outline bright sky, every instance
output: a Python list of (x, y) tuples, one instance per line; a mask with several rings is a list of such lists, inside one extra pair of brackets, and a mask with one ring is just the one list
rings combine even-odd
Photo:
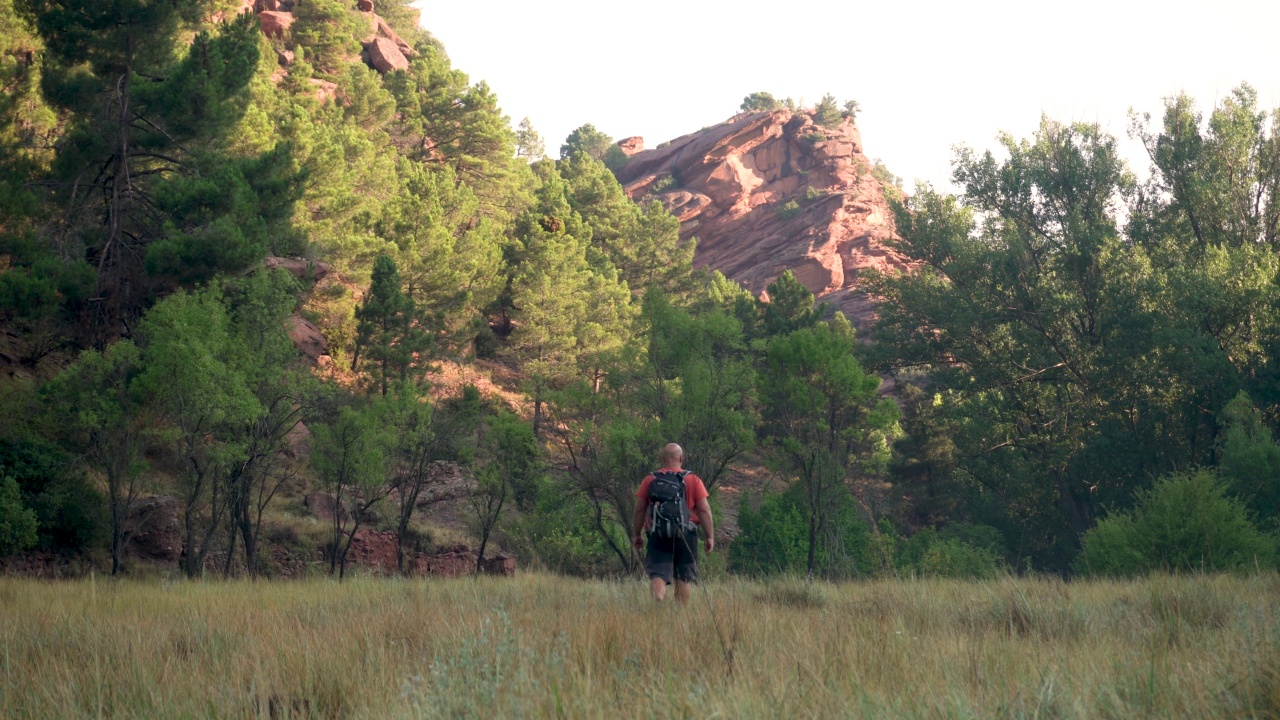
[(861, 103), (859, 122), (867, 155), (881, 158), (896, 175), (948, 187), (952, 145), (992, 148), (999, 130), (1027, 138), (1044, 113), (1057, 120), (1098, 122), (1121, 140), (1126, 155), (1136, 165), (1146, 157), (1126, 136), (1128, 108), (1159, 115), (1162, 98), (1186, 90), (1205, 109), (1244, 80), (1255, 87), (1265, 108), (1280, 107), (1280, 0), (1074, 0), (1070, 2), (1011, 0), (841, 2), (826, 0), (761, 5), (723, 0), (652, 0), (644, 4), (588, 0), (493, 1), (419, 0), (423, 26), (445, 44), (455, 67), (491, 85), (514, 124), (529, 116), (553, 157), (569, 132), (588, 121), (615, 138), (643, 135), (647, 147), (733, 116), (744, 96), (756, 90), (813, 103), (826, 92)]

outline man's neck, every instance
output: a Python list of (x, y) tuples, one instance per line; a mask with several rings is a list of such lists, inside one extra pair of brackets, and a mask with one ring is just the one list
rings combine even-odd
[(678, 464), (675, 465), (668, 465), (661, 468), (662, 470), (673, 471), (679, 471), (683, 468)]

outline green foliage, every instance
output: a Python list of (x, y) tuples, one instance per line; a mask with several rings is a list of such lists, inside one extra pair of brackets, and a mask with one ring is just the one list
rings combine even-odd
[(392, 378), (404, 383), (408, 379), (411, 371), (416, 375), (423, 371), (426, 351), (430, 341), (420, 321), (414, 302), (403, 293), (401, 279), (394, 259), (383, 254), (375, 261), (371, 286), (356, 314), (358, 325), (353, 367), (365, 367), (372, 380), (372, 386), (385, 396)]
[(1229, 481), (1232, 493), (1241, 499), (1255, 516), (1273, 525), (1280, 521), (1280, 447), (1274, 441), (1272, 432), (1243, 391), (1227, 405), (1222, 414), (1223, 430), (1220, 439), (1220, 467), (1223, 477)]
[(765, 367), (760, 376), (760, 395), (764, 407), (762, 431), (780, 467), (802, 488), (808, 524), (807, 572), (816, 572), (821, 538), (829, 531), (835, 512), (847, 496), (849, 479), (853, 474), (866, 475), (880, 473), (888, 459), (888, 443), (896, 431), (897, 409), (892, 400), (877, 400), (876, 393), (881, 379), (864, 371), (854, 356), (852, 332), (843, 332), (832, 323), (821, 323), (770, 337), (766, 348)]
[(36, 544), (38, 526), (36, 513), (23, 505), (20, 489), (14, 479), (5, 475), (0, 475), (0, 555), (6, 554), (31, 547)]
[(775, 213), (778, 218), (782, 220), (789, 220), (795, 217), (801, 213), (803, 209), (797, 201), (793, 199), (786, 202), (776, 208)]
[(560, 160), (571, 160), (575, 155), (582, 154), (598, 161), (604, 161), (607, 153), (613, 144), (612, 137), (596, 129), (592, 124), (588, 123), (572, 131), (560, 148)]
[(745, 97), (740, 107), (740, 111), (752, 113), (770, 111), (783, 107), (783, 104), (774, 98), (770, 93), (764, 92), (754, 92)]
[(788, 494), (764, 493), (755, 508), (749, 497), (743, 496), (740, 502), (738, 514), (739, 535), (729, 547), (730, 569), (734, 572), (757, 576), (803, 572), (806, 557), (807, 527), (800, 504)]
[(856, 122), (856, 117), (861, 108), (859, 102), (851, 99), (845, 102), (843, 106), (843, 116), (849, 119), (850, 122)]
[(295, 21), (289, 31), (292, 44), (306, 48), (307, 61), (321, 73), (327, 75), (337, 75), (346, 64), (349, 56), (360, 53), (360, 46), (356, 39), (370, 33), (368, 22), (358, 15), (350, 4), (339, 0), (307, 0), (298, 3), (293, 10)]
[(819, 125), (830, 128), (837, 127), (843, 120), (845, 116), (841, 111), (834, 96), (829, 93), (823, 95), (820, 100), (814, 108), (813, 114), (814, 120)]
[(1171, 476), (1159, 481), (1149, 490), (1139, 494), (1137, 505), (1131, 513), (1116, 513), (1102, 520), (1085, 535), (1082, 553), (1076, 561), (1076, 570), (1086, 574), (1128, 576), (1152, 571), (1175, 572), (1209, 572), (1274, 567), (1276, 549), (1273, 539), (1264, 535), (1253, 525), (1244, 504), (1228, 496), (1225, 484), (1211, 471), (1200, 470), (1189, 474)]
[(769, 336), (785, 335), (796, 330), (813, 327), (818, 323), (825, 312), (825, 304), (814, 308), (814, 296), (806, 287), (797, 280), (791, 270), (785, 270), (775, 281), (767, 286), (768, 302), (759, 302), (762, 331)]
[[(996, 576), (1004, 569), (998, 554), (988, 547), (961, 539), (953, 532), (948, 534), (946, 527), (942, 533), (929, 526), (896, 546), (896, 565), (899, 572), (924, 577), (945, 577), (975, 579), (988, 579)], [(1000, 543), (999, 538), (988, 538), (989, 542)]]
[(530, 120), (527, 116), (520, 123), (516, 132), (516, 151), (517, 157), (528, 162), (534, 162), (546, 158), (545, 145), (541, 137), (533, 127)]

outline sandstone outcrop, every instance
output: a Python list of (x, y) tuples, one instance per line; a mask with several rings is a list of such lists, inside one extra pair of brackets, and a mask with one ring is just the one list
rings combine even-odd
[(290, 12), (268, 10), (260, 12), (258, 16), (263, 33), (270, 38), (282, 39), (294, 21), (294, 17)]
[(299, 315), (294, 314), (289, 319), (289, 336), (296, 348), (304, 355), (314, 362), (318, 361), (320, 357), (329, 355), (329, 348), (327, 340), (319, 329), (312, 323)]
[[(894, 233), (892, 218), (881, 184), (872, 174), (872, 163), (864, 156), (860, 132), (849, 119), (830, 129), (815, 123), (811, 114), (784, 110), (740, 115), (716, 126), (676, 139), (657, 148), (630, 153), (630, 160), (615, 173), (636, 202), (655, 197), (681, 221), (681, 239), (697, 238), (696, 266), (717, 269), (758, 295), (787, 268), (821, 300), (840, 308), (859, 329), (865, 329), (874, 318), (874, 304), (858, 286), (859, 273), (869, 268), (900, 271), (907, 266), (903, 258), (884, 244)], [(642, 142), (630, 137), (619, 144), (625, 153)]]
[(370, 65), (379, 72), (383, 74), (398, 70), (407, 70), (409, 66), (409, 61), (397, 46), (389, 38), (377, 37), (364, 46)]

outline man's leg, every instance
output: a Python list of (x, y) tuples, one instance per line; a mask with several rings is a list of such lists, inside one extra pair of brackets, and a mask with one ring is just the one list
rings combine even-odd
[(686, 603), (691, 597), (693, 583), (697, 581), (697, 531), (695, 530), (686, 534), (682, 540), (678, 540), (673, 556), (674, 563), (675, 597), (681, 603)]
[(673, 555), (673, 548), (670, 541), (665, 542), (660, 538), (650, 535), (648, 541), (645, 559), (645, 569), (650, 578), (651, 597), (656, 601), (664, 601), (666, 594), (666, 586), (671, 580), (674, 572)]
[(676, 580), (675, 585), (675, 599), (681, 603), (685, 603), (690, 599), (692, 590), (692, 583), (680, 580)]
[[(664, 601), (666, 593), (666, 580), (660, 577), (655, 577), (650, 579), (651, 595), (655, 601)], [(677, 586), (677, 598), (679, 598), (679, 583)]]

